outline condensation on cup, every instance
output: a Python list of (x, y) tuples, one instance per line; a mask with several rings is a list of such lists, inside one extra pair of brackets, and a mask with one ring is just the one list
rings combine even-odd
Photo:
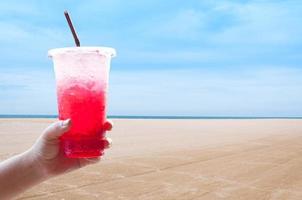
[(115, 49), (107, 47), (72, 47), (68, 48), (63, 48), (53, 49), (48, 52), (49, 57), (53, 59), (56, 82), (59, 120), (72, 119), (72, 125), (70, 130), (62, 135), (60, 139), (61, 147), (67, 157), (74, 158), (80, 158), (97, 157), (102, 155), (104, 150), (104, 144), (103, 139), (105, 135), (104, 124), (106, 120), (106, 108), (108, 85), (111, 58), (116, 55)]

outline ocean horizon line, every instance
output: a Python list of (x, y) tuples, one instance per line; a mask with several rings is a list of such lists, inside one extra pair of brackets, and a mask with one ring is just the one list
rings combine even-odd
[[(182, 115), (184, 116), (176, 115), (126, 115), (108, 115), (108, 118), (119, 119), (302, 119), (302, 115), (301, 117), (297, 116), (293, 117), (283, 116), (194, 116)], [(37, 115), (31, 114), (33, 115), (25, 114), (0, 114), (0, 118), (50, 118), (50, 119), (59, 117), (56, 115), (42, 115), (44, 114)]]

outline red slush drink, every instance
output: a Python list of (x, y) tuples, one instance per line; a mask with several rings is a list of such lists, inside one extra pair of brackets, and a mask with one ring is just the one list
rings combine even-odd
[(71, 119), (72, 123), (72, 128), (61, 137), (61, 147), (67, 157), (76, 158), (98, 157), (103, 154), (104, 147), (103, 140), (105, 132), (104, 127), (106, 120), (106, 107), (110, 62), (112, 57), (115, 56), (115, 50), (107, 47), (73, 47), (69, 48), (54, 49), (49, 51), (49, 56), (53, 58), (57, 87), (57, 93), (59, 117), (60, 120)]

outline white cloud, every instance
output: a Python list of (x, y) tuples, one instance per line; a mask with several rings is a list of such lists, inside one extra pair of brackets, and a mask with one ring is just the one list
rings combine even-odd
[[(266, 66), (254, 68), (250, 66), (246, 68), (234, 69), (193, 69), (189, 68), (175, 69), (131, 70), (118, 71), (112, 68), (110, 80), (109, 114), (122, 115), (206, 115), (216, 116), (229, 115), (238, 116), (242, 115), (265, 116), (297, 116), (302, 115), (302, 96), (300, 91), (302, 90), (302, 70), (299, 68), (294, 68)], [(55, 88), (54, 75), (48, 70), (12, 70), (8, 69), (0, 73), (0, 113), (21, 114), (56, 114), (56, 109)]]
[[(217, 52), (202, 50), (195, 51), (183, 50), (174, 50), (168, 51), (170, 50), (164, 51), (139, 51), (121, 50), (118, 55), (120, 59), (124, 60), (124, 62), (131, 63), (160, 63), (164, 64), (167, 63), (186, 62), (186, 61), (191, 63), (200, 61), (205, 60), (210, 61), (208, 60), (213, 60), (218, 59), (217, 54)], [(220, 59), (225, 56), (224, 55), (220, 55), (219, 57)]]
[(300, 15), (302, 8), (302, 4), (297, 1), (275, 2), (252, 1), (245, 3), (230, 1), (215, 1), (208, 4), (207, 7), (186, 8), (165, 13), (157, 13), (157, 15), (138, 24), (134, 27), (134, 32), (143, 32), (147, 39), (153, 39), (163, 41), (163, 39), (175, 39), (175, 42), (182, 40), (187, 41), (192, 40), (202, 44), (206, 43), (211, 44), (221, 44), (244, 45), (248, 44), (252, 45), (267, 44), (286, 44), (298, 42), (302, 42), (301, 38), (302, 30), (300, 23)]
[[(43, 45), (51, 43), (56, 43), (66, 41), (67, 37), (69, 40), (72, 36), (68, 37), (66, 36), (70, 33), (62, 30), (63, 29), (53, 27), (51, 28), (41, 26), (37, 26), (32, 24), (26, 24), (22, 23), (22, 24), (15, 21), (9, 21), (5, 20), (7, 21), (0, 21), (0, 26), (1, 30), (0, 35), (0, 41), (3, 42), (10, 43), (10, 45), (19, 44), (27, 44), (31, 43), (36, 45), (43, 44)], [(36, 42), (39, 41), (38, 43)]]
[(0, 41), (2, 44), (0, 48), (0, 52), (2, 60), (1, 64), (7, 67), (14, 67), (12, 65), (20, 64), (36, 66), (41, 64), (43, 62), (47, 61), (47, 51), (52, 48), (61, 47), (69, 43), (69, 46), (73, 46), (73, 41), (71, 36), (69, 35), (70, 33), (63, 30), (59, 28), (49, 28), (40, 26), (36, 26), (32, 24), (24, 24), (13, 21), (0, 21), (0, 26), (1, 30), (0, 35)]
[[(83, 44), (116, 44), (118, 56), (115, 60), (124, 71), (112, 71), (110, 108), (111, 114), (168, 114), (225, 115), (302, 115), (301, 78), (302, 74), (301, 70), (293, 69), (291, 65), (297, 65), (301, 59), (300, 51), (302, 30), (300, 26), (302, 3), (298, 1), (251, 1), (243, 3), (236, 1), (212, 1), (205, 6), (193, 6), (197, 1), (170, 3), (159, 1), (132, 1), (126, 3), (120, 0), (100, 1), (92, 1), (88, 2), (78, 2), (70, 6), (75, 22), (85, 24), (78, 30)], [(47, 57), (47, 51), (51, 48), (73, 45), (73, 40), (62, 15), (58, 17), (58, 11), (71, 2), (66, 1), (45, 2), (31, 1), (24, 3), (14, 1), (0, 3), (1, 16), (0, 21), (1, 63), (0, 70), (0, 113), (55, 113), (55, 99), (53, 75), (50, 70), (51, 62)], [(129, 65), (142, 65), (143, 70), (131, 70)], [(155, 64), (157, 69), (145, 70), (148, 64)], [(183, 69), (162, 69), (167, 65), (176, 66)], [(3, 69), (16, 67), (16, 71), (7, 71)], [(272, 65), (265, 67), (263, 60)], [(227, 66), (234, 61), (236, 66)], [(49, 24), (39, 19), (48, 20)], [(279, 67), (273, 66), (275, 62)], [(286, 58), (280, 63), (281, 58)], [(208, 67), (205, 63), (212, 64)]]
[(9, 69), (5, 70), (1, 70), (0, 75), (0, 114), (52, 114), (56, 113), (55, 85), (54, 80), (54, 75), (50, 73), (46, 70), (30, 70), (16, 69), (12, 70)]
[[(205, 17), (203, 13), (193, 9), (186, 9), (188, 10), (183, 10), (177, 13), (172, 13), (161, 15), (152, 19), (152, 23), (151, 27), (144, 27), (145, 31), (145, 34), (150, 36), (157, 37), (179, 38), (181, 39), (185, 38), (190, 39), (197, 39), (200, 35), (199, 31), (203, 28)], [(146, 26), (149, 26), (150, 24), (146, 22)]]
[(228, 13), (232, 14), (240, 22), (235, 26), (230, 27), (222, 32), (214, 33), (211, 42), (233, 44), (248, 44), (252, 45), (267, 44), (288, 44), (297, 42), (301, 42), (302, 29), (299, 25), (301, 20), (299, 20), (302, 7), (302, 3), (292, 2), (262, 2), (257, 2), (247, 3), (239, 4), (241, 3), (226, 2), (217, 5), (215, 9), (216, 11)]
[(10, 42), (15, 42), (25, 40), (30, 36), (30, 33), (19, 26), (18, 25), (11, 22), (7, 22), (0, 21), (0, 26), (1, 30), (0, 35), (0, 41), (9, 43)]
[(40, 12), (37, 6), (38, 5), (33, 2), (28, 0), (26, 1), (15, 1), (12, 0), (8, 1), (1, 1), (0, 4), (0, 9), (1, 15), (18, 15), (16, 16), (25, 15), (36, 15)]
[(110, 114), (155, 115), (200, 115), (223, 116), (227, 115), (240, 116), (297, 116), (302, 115), (302, 96), (300, 92), (302, 89), (302, 70), (298, 69), (294, 69), (267, 67), (266, 68), (248, 69), (217, 70), (201, 69), (162, 70), (122, 71), (112, 71), (111, 75), (110, 90)]

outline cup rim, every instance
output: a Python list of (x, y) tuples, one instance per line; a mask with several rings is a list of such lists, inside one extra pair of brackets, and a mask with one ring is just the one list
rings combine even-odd
[(109, 56), (114, 57), (116, 56), (116, 51), (114, 48), (108, 47), (87, 46), (82, 46), (84, 47), (67, 47), (50, 49), (48, 52), (48, 56), (51, 57), (55, 56), (56, 55), (64, 54), (83, 53), (97, 53), (97, 54)]

